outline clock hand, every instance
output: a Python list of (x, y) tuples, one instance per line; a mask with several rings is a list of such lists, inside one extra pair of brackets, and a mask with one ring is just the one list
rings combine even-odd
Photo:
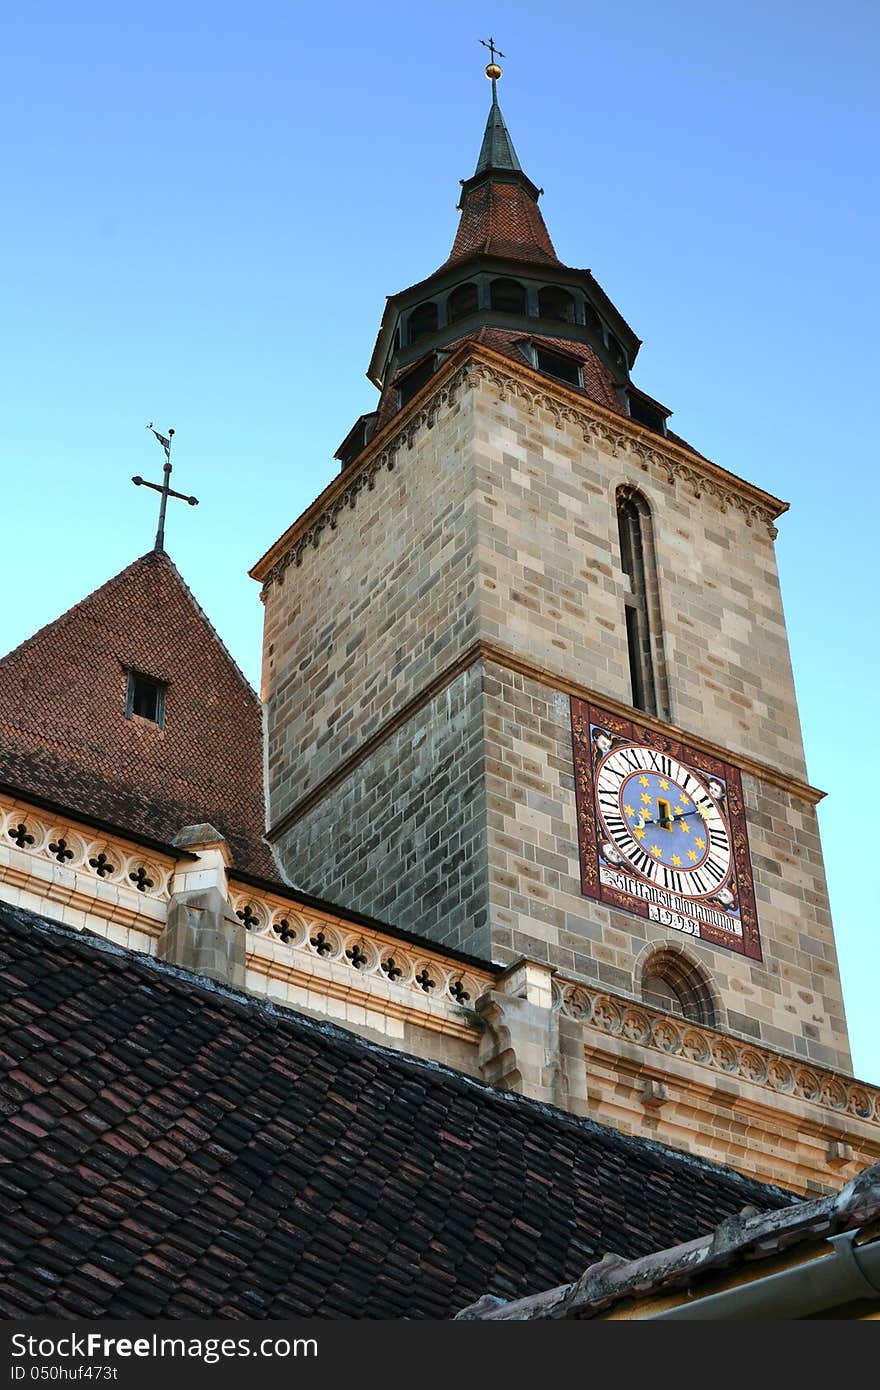
[(670, 828), (675, 824), (676, 820), (682, 821), (690, 816), (697, 815), (704, 819), (711, 813), (707, 810), (696, 809), (670, 818), (663, 818), (657, 819), (640, 817), (636, 820), (635, 824), (637, 828), (643, 828), (647, 825), (654, 824), (661, 826), (663, 828)]

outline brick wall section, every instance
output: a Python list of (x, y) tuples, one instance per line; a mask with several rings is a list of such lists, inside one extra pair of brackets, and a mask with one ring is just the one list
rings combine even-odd
[[(144, 555), (0, 661), (0, 781), (24, 794), (63, 806), (85, 818), (107, 821), (124, 833), (167, 842), (186, 825), (203, 822), (208, 816), (227, 838), (238, 867), (271, 879), (278, 875), (264, 836), (262, 719), (259, 702), (167, 554), (154, 550)], [(165, 725), (125, 714), (129, 670), (165, 684)]]

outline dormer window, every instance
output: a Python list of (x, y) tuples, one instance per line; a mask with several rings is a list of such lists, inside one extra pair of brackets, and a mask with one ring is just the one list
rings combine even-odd
[(660, 407), (642, 394), (630, 387), (627, 392), (630, 417), (638, 423), (660, 434), (666, 434), (666, 414)]
[(538, 370), (568, 385), (578, 388), (582, 387), (581, 364), (573, 357), (535, 345), (534, 351), (535, 357), (535, 364)]
[(129, 672), (127, 687), (125, 714), (128, 719), (134, 716), (153, 722), (161, 728), (165, 728), (165, 698), (166, 688), (164, 684), (135, 672)]

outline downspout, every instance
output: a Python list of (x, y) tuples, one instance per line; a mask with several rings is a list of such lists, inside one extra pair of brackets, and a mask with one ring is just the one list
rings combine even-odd
[(854, 1242), (859, 1230), (851, 1230), (827, 1239), (833, 1250), (827, 1255), (712, 1295), (692, 1297), (690, 1301), (649, 1316), (648, 1320), (787, 1320), (806, 1318), (857, 1300), (880, 1300), (880, 1239), (859, 1248)]

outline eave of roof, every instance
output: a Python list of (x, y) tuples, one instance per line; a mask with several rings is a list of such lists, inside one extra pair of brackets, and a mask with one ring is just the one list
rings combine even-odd
[(759, 1263), (784, 1253), (803, 1249), (802, 1259), (821, 1257), (825, 1250), (817, 1243), (880, 1218), (880, 1161), (858, 1174), (837, 1193), (768, 1212), (747, 1208), (737, 1216), (729, 1217), (706, 1236), (628, 1261), (610, 1253), (588, 1268), (577, 1281), (509, 1303), (485, 1299), (458, 1315), (465, 1320), (591, 1319), (629, 1300), (646, 1301), (687, 1289), (689, 1302), (699, 1299), (709, 1277), (741, 1269), (748, 1262), (748, 1279), (761, 1280)]

